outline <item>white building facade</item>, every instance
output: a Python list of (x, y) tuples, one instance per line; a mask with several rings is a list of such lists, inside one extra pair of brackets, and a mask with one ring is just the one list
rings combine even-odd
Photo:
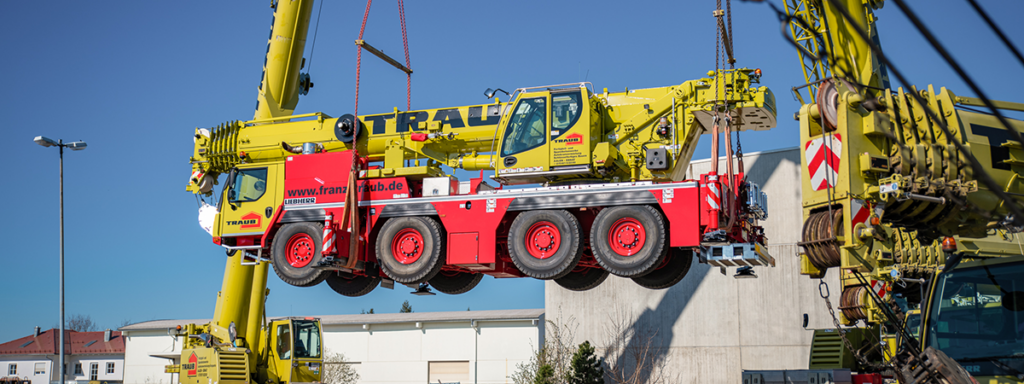
[[(119, 332), (84, 332), (66, 331), (65, 342), (65, 383), (72, 384), (94, 381), (102, 383), (121, 383), (124, 371), (124, 345)], [(34, 384), (60, 383), (59, 354), (57, 330), (37, 331), (32, 335), (0, 344), (0, 377), (18, 378), (24, 380), (29, 380)]]
[[(341, 353), (360, 375), (359, 383), (420, 384), (427, 382), (495, 384), (510, 383), (517, 364), (528, 362), (542, 344), (544, 329), (544, 311), (540, 309), (506, 310), (320, 316), (326, 355)], [(209, 322), (206, 320), (160, 320), (130, 325), (120, 329), (126, 334), (125, 362), (127, 367), (124, 378), (126, 383), (176, 383), (177, 376), (164, 372), (164, 365), (178, 363), (181, 343), (169, 330), (180, 324)]]

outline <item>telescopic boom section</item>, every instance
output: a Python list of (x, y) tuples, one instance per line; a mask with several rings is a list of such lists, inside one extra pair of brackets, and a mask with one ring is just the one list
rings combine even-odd
[[(415, 178), (444, 175), (441, 166), (469, 170), (495, 170), (495, 179), (508, 184), (586, 179), (651, 180), (660, 181), (681, 180), (701, 134), (709, 132), (715, 115), (730, 115), (736, 130), (764, 130), (776, 126), (775, 98), (769, 89), (758, 86), (759, 72), (746, 68), (708, 72), (708, 76), (673, 86), (595, 93), (584, 83), (517, 89), (510, 102), (399, 112), (359, 116), (358, 153), (379, 165), (365, 172), (367, 178), (406, 176)], [(336, 119), (321, 113), (222, 124), (208, 132), (197, 130), (192, 173), (215, 177), (239, 164), (279, 161), (292, 154), (283, 148), (282, 141), (292, 146), (315, 142), (324, 153), (351, 149), (353, 127), (351, 114)], [(210, 193), (212, 188), (202, 188), (202, 180), (194, 177), (188, 189), (196, 193)], [(715, 89), (727, 89), (716, 95)]]
[(312, 7), (314, 2), (310, 0), (297, 0), (293, 1), (277, 1), (271, 32), (268, 41), (268, 45), (254, 119), (257, 120), (291, 115), (297, 105), (300, 88), (308, 85), (308, 79), (304, 84), (300, 84), (300, 71), (305, 65), (302, 55), (304, 50)]
[[(236, 251), (227, 256), (221, 290), (218, 294), (212, 322), (202, 325), (191, 324), (177, 331), (185, 338), (180, 366), (169, 366), (169, 370), (178, 372), (180, 383), (247, 383), (254, 379), (261, 381), (319, 381), (319, 371), (309, 371), (308, 366), (294, 368), (290, 364), (277, 364), (284, 356), (270, 356), (268, 334), (260, 333), (263, 320), (269, 262), (258, 260), (264, 256), (247, 257), (244, 251)], [(300, 81), (300, 71), (304, 65), (303, 52), (313, 0), (275, 1), (275, 12), (267, 49), (254, 119), (249, 125), (266, 124), (265, 133), (281, 130), (281, 125), (271, 123), (286, 122), (297, 105), (299, 92), (312, 86), (307, 76)], [(228, 147), (202, 146), (216, 139), (232, 138), (248, 141), (248, 137), (240, 136), (235, 122), (224, 124), (213, 130), (197, 129), (195, 136), (197, 150), (192, 159), (193, 171), (189, 189), (197, 193), (210, 192), (220, 170), (232, 167), (239, 161), (228, 159), (239, 155), (226, 156)], [(281, 320), (270, 323), (276, 329), (291, 329), (292, 320)], [(319, 368), (320, 356), (318, 352), (305, 357)], [(292, 340), (276, 340), (275, 345), (290, 344)], [(319, 326), (313, 326), (314, 331), (319, 335)]]

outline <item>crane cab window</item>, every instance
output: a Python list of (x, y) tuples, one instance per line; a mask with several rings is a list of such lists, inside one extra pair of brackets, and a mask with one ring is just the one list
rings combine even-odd
[(320, 358), (320, 352), (321, 348), (319, 327), (315, 321), (294, 321), (295, 334), (294, 347), (296, 358)]
[(231, 202), (246, 202), (259, 200), (263, 196), (266, 191), (267, 171), (266, 167), (265, 168), (253, 169), (240, 170), (236, 172), (228, 193), (228, 200)]
[(510, 122), (506, 129), (503, 140), (501, 155), (508, 156), (540, 146), (546, 142), (546, 97), (524, 99), (519, 102), (514, 111)]
[(983, 263), (979, 266), (956, 269), (941, 276), (933, 300), (939, 301), (931, 308), (932, 314), (925, 325), (928, 329), (925, 344), (941, 349), (954, 359), (983, 359), (1016, 357), (1024, 353), (1024, 263)]
[(566, 130), (574, 125), (580, 114), (580, 100), (581, 96), (579, 92), (556, 94), (552, 95), (552, 137), (556, 137)]
[(288, 325), (279, 325), (277, 328), (277, 349), (278, 357), (283, 360), (291, 359), (291, 333)]

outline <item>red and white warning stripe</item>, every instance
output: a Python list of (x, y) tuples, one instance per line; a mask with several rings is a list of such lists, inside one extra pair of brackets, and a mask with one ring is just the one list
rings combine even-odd
[(886, 284), (882, 281), (875, 280), (871, 280), (871, 289), (877, 294), (879, 298), (884, 298), (887, 292), (886, 288)]
[(201, 170), (194, 170), (192, 174), (190, 180), (190, 181), (194, 180), (194, 183), (198, 183), (197, 184), (201, 181), (204, 174)]
[(816, 191), (831, 187), (835, 187), (839, 175), (837, 171), (841, 161), (842, 143), (840, 134), (834, 134), (821, 137), (807, 142), (805, 150), (808, 172), (811, 177), (811, 186)]
[(866, 223), (870, 215), (871, 211), (871, 205), (863, 200), (857, 199), (851, 199), (851, 225), (855, 226), (856, 224), (861, 223)]
[(706, 200), (711, 209), (720, 209), (721, 201), (721, 195), (719, 186), (717, 181), (712, 181), (707, 183), (707, 195)]
[(334, 254), (335, 234), (332, 228), (331, 224), (333, 217), (332, 215), (327, 215), (325, 221), (325, 222), (322, 240), (323, 239), (322, 255)]

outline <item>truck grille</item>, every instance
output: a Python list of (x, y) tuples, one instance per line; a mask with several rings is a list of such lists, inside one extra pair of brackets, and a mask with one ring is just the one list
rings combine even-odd
[(245, 352), (239, 351), (232, 352), (230, 351), (222, 351), (219, 353), (220, 373), (220, 377), (221, 383), (240, 382), (247, 383), (249, 380), (247, 365), (247, 360)]
[(844, 346), (839, 333), (833, 330), (814, 330), (810, 355), (809, 369), (840, 368), (843, 364), (843, 354)]

